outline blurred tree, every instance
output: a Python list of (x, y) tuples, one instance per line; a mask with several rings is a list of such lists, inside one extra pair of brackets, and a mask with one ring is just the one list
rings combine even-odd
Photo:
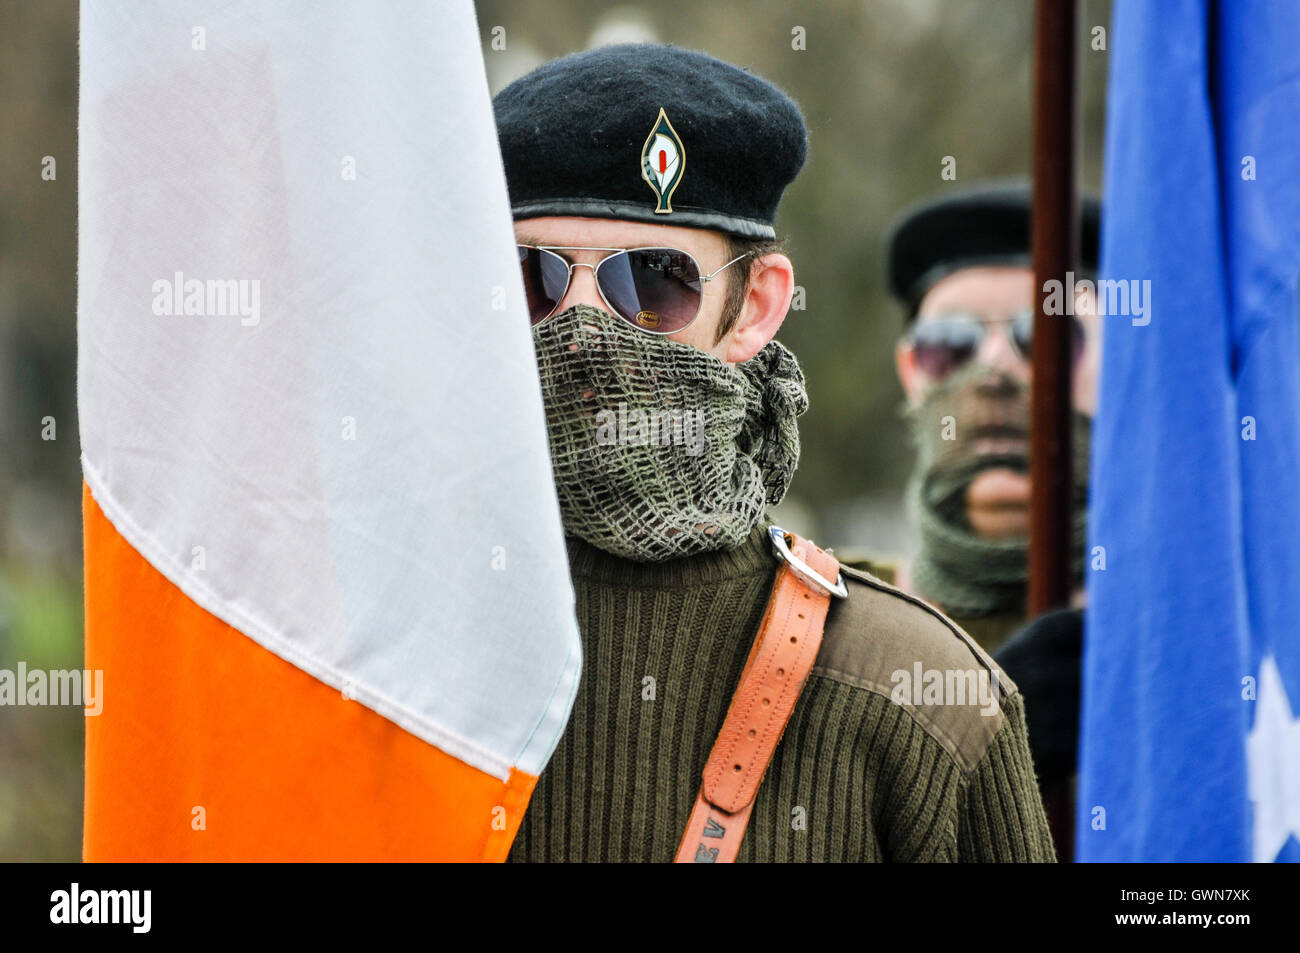
[[(82, 666), (79, 445), (75, 401), (77, 23), (78, 7), (73, 0), (0, 4), (0, 229), (0, 668), (13, 670), (20, 659), (33, 668), (73, 669)], [(78, 708), (0, 708), (0, 860), (76, 860), (80, 858), (84, 716)], [(54, 418), (54, 440), (42, 438), (46, 418)]]

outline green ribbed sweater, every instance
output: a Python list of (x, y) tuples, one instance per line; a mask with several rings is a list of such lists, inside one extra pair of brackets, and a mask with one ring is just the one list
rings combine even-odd
[[(570, 723), (539, 780), (508, 858), (513, 861), (671, 861), (700, 786), (702, 772), (762, 616), (777, 566), (762, 526), (740, 548), (649, 565), (623, 560), (572, 538), (568, 542), (585, 663)], [(938, 740), (961, 732), (925, 730), (926, 716), (890, 700), (888, 693), (834, 667), (814, 669), (758, 792), (739, 861), (1049, 861), (1055, 858), (1030, 759), (1021, 698), (1015, 690), (1002, 701), (999, 725), (964, 763)], [(849, 595), (878, 618), (913, 620), (944, 647), (975, 657), (941, 616), (881, 584), (875, 588), (855, 584)], [(861, 646), (881, 636), (862, 625)], [(908, 639), (906, 620), (888, 638)]]

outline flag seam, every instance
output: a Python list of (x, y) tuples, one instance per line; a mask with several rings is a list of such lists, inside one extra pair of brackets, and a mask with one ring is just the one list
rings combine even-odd
[(199, 606), (279, 657), (339, 691), (348, 684), (349, 696), (428, 743), (503, 782), (508, 781), (512, 765), (506, 760), (428, 721), (377, 690), (343, 674), (293, 643), (247, 612), (227, 605), (222, 597), (192, 578), (177, 578), (165, 568), (168, 560), (162, 557), (163, 547), (114, 500), (103, 479), (84, 453), (81, 457), (84, 476), (94, 498), (106, 517), (124, 538), (153, 567)]

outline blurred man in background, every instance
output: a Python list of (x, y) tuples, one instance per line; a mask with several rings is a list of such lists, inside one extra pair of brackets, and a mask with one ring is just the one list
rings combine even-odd
[[(881, 560), (859, 560), (859, 564), (940, 606), (996, 657), (1025, 693), (1031, 747), (1042, 794), (1061, 859), (1070, 860), (1082, 641), (1082, 613), (1068, 610), (1050, 613), (1016, 634), (1026, 623), (1030, 490), (1029, 432), (1032, 331), (1036, 301), (1031, 255), (1031, 188), (1020, 184), (983, 186), (914, 207), (900, 218), (889, 239), (888, 268), (891, 291), (906, 309), (908, 326), (895, 351), (896, 365), (918, 454), (908, 491), (908, 507), (919, 533), (919, 551), (910, 567)], [(1075, 607), (1082, 604), (1082, 567), (1085, 544), (1090, 423), (1095, 407), (1101, 328), (1092, 293), (1086, 292), (1076, 299), (1073, 313), (1057, 317), (1071, 322), (1074, 491), (1072, 558)], [(1100, 204), (1087, 197), (1081, 203), (1080, 280), (1096, 278)]]
[[(992, 653), (1024, 622), (1028, 572), (1030, 351), (1036, 302), (1030, 248), (1031, 188), (1019, 184), (986, 186), (946, 196), (908, 210), (892, 229), (887, 256), (891, 291), (907, 311), (907, 328), (896, 348), (896, 367), (907, 401), (906, 411), (918, 458), (908, 488), (908, 508), (919, 534), (919, 548), (911, 566), (869, 557), (857, 560), (869, 570), (938, 605)], [(1099, 322), (1090, 295), (1080, 298), (1069, 320), (1072, 334), (1075, 471), (1075, 586), (1081, 586), (1086, 509), (1088, 441), (1100, 351)], [(1097, 264), (1099, 207), (1089, 198), (1081, 205), (1082, 234), (1079, 279), (1092, 277)]]

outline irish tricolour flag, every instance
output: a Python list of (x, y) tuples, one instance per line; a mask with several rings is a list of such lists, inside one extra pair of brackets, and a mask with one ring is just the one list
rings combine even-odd
[(86, 2), (81, 7), (79, 334), (79, 405), (85, 481), (86, 668), (104, 671), (102, 714), (87, 719), (85, 859), (502, 859), (567, 718), (579, 677), (580, 651), (501, 165), (473, 11), (468, 3)]

